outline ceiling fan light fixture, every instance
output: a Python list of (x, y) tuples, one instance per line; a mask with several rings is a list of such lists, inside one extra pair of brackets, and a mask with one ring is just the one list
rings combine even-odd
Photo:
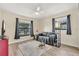
[(39, 11), (40, 11), (40, 7), (37, 7), (36, 10)]
[(39, 13), (37, 12), (34, 13), (37, 15), (39, 15)]

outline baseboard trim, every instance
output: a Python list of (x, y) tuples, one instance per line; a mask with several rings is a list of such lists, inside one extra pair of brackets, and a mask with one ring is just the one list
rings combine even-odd
[(65, 44), (62, 43), (61, 45), (62, 45), (74, 48), (79, 50), (79, 47), (77, 47)]

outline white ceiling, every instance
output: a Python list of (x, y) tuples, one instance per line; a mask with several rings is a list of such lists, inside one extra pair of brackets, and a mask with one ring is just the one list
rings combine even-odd
[[(78, 4), (76, 3), (0, 3), (0, 8), (2, 8), (3, 9), (17, 14), (26, 16), (39, 19), (40, 18), (41, 18), (51, 15), (64, 11), (65, 11), (72, 8), (77, 8), (78, 6)], [(37, 6), (38, 7), (40, 7), (39, 15), (37, 15), (35, 14)]]

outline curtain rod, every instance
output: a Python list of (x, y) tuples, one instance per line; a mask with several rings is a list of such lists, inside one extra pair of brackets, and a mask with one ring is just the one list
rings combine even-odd
[(26, 21), (32, 21), (34, 20), (30, 20), (18, 18), (18, 19)]
[(54, 19), (65, 17), (71, 14), (68, 14), (68, 15), (56, 17)]
[(33, 21), (32, 20), (22, 19), (19, 20), (29, 21)]

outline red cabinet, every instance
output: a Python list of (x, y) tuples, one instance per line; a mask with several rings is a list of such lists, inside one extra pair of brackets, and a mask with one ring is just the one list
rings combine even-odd
[(0, 40), (0, 56), (8, 56), (8, 39), (3, 39), (5, 40)]

